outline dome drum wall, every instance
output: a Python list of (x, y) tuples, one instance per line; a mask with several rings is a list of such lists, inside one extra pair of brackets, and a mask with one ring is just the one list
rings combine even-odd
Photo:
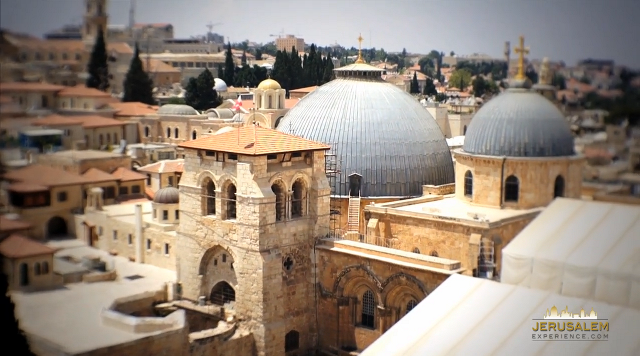
[(550, 157), (571, 156), (575, 154), (573, 137), (568, 123), (559, 109), (543, 96), (531, 90), (524, 88), (513, 88), (505, 91), (482, 106), (474, 116), (468, 127), (463, 148), (465, 152), (479, 155), (517, 157)]
[[(556, 180), (560, 175), (562, 183), (562, 197), (580, 199), (582, 194), (582, 170), (585, 159), (581, 156), (553, 157), (547, 158), (503, 157), (472, 155), (459, 149), (454, 151), (456, 166), (456, 198), (480, 206), (499, 208), (530, 209), (547, 206), (555, 197)], [(510, 175), (518, 178), (518, 199), (514, 202), (505, 201), (505, 182)], [(471, 196), (467, 195), (468, 183), (467, 172), (471, 172)]]
[(423, 185), (441, 185), (455, 182), (452, 158), (446, 141), (436, 121), (420, 103), (409, 94), (381, 79), (381, 70), (365, 64), (355, 64), (334, 70), (337, 78), (321, 86), (300, 100), (282, 119), (276, 130), (330, 145), (336, 157), (340, 174), (332, 195), (349, 196), (349, 175), (356, 173), (362, 176), (361, 197), (409, 197), (422, 195)]

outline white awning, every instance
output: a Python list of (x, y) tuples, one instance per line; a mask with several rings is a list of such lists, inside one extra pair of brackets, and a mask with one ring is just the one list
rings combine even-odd
[[(491, 355), (525, 356), (534, 355), (600, 355), (632, 356), (640, 354), (640, 334), (638, 330), (640, 323), (640, 311), (587, 300), (561, 296), (550, 292), (511, 285), (460, 275), (452, 275), (409, 313), (360, 354), (360, 356), (401, 356), (472, 355), (476, 356)], [(593, 308), (599, 319), (608, 319), (609, 327), (607, 334), (607, 341), (582, 341), (548, 340), (534, 341), (532, 329), (537, 321), (532, 319), (542, 319), (547, 310), (555, 306), (560, 310), (568, 307), (570, 312), (576, 313), (583, 309), (588, 312)]]
[(591, 299), (632, 308), (640, 309), (640, 207), (629, 205), (558, 198), (553, 202), (510, 243), (502, 251), (502, 263), (501, 282), (546, 290), (568, 296)]

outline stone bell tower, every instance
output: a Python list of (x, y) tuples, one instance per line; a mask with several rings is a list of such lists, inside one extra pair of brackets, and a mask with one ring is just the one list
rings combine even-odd
[(88, 46), (92, 46), (97, 38), (99, 29), (102, 29), (104, 35), (106, 40), (107, 34), (107, 28), (108, 18), (107, 7), (108, 3), (107, 0), (84, 0), (84, 10), (83, 25), (81, 30), (83, 42)]
[(316, 239), (325, 236), (329, 229), (329, 185), (324, 169), (324, 155), (329, 146), (253, 125), (217, 135), (182, 143), (185, 155), (184, 171), (180, 183), (181, 218), (179, 223), (177, 240), (178, 268), (178, 281), (183, 287), (183, 298), (224, 308), (225, 317), (237, 324), (238, 329), (247, 330), (253, 333), (258, 355), (279, 356), (295, 349), (304, 352), (315, 347), (317, 334), (315, 323), (313, 247)]

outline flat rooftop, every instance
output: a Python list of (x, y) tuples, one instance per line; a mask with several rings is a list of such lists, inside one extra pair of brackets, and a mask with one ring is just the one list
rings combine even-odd
[[(21, 328), (26, 332), (60, 347), (64, 353), (76, 354), (127, 342), (165, 332), (143, 333), (132, 333), (102, 324), (101, 311), (107, 308), (118, 298), (161, 289), (168, 282), (173, 282), (177, 279), (175, 272), (150, 265), (134, 263), (123, 257), (111, 256), (106, 252), (89, 247), (79, 240), (51, 241), (48, 246), (61, 248), (55, 256), (72, 256), (78, 259), (88, 255), (98, 256), (106, 261), (112, 261), (119, 277), (114, 281), (90, 283), (78, 283), (68, 284), (60, 289), (33, 293), (11, 292), (12, 298), (16, 305), (16, 315), (19, 319)], [(144, 277), (130, 281), (124, 277), (138, 275)]]
[[(376, 207), (391, 209), (403, 212), (408, 212), (419, 215), (419, 217), (430, 218), (441, 220), (449, 220), (492, 223), (514, 218), (525, 215), (538, 213), (544, 208), (538, 208), (526, 210), (502, 209), (473, 205), (458, 199), (453, 195), (446, 195), (440, 199), (439, 196), (434, 195), (418, 198), (384, 204), (377, 204)], [(431, 196), (432, 200), (428, 200)]]
[(104, 151), (94, 150), (65, 150), (57, 152), (48, 154), (45, 156), (62, 157), (67, 157), (76, 160), (92, 159), (113, 158), (126, 156), (122, 154)]

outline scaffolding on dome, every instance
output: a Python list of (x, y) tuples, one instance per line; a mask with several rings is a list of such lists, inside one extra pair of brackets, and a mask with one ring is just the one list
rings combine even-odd
[(340, 193), (336, 190), (340, 181), (339, 177), (341, 173), (340, 168), (340, 163), (337, 156), (334, 151), (334, 145), (332, 145), (330, 150), (325, 153), (325, 173), (329, 181), (329, 184), (331, 188), (330, 199), (330, 237), (334, 238), (342, 236), (341, 223), (341, 208), (339, 200), (332, 198)]

